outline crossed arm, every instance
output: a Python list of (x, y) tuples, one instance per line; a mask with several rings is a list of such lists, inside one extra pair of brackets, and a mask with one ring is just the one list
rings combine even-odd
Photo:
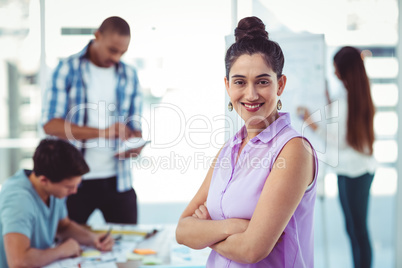
[(104, 234), (95, 234), (85, 229), (67, 218), (65, 218), (59, 222), (57, 233), (57, 235), (63, 242), (55, 247), (54, 248), (42, 249), (32, 248), (30, 244), (30, 239), (25, 235), (18, 233), (9, 233), (4, 236), (4, 245), (8, 264), (10, 268), (18, 268), (41, 267), (59, 259), (79, 256), (81, 252), (80, 248), (80, 244), (92, 246), (100, 250), (106, 251), (110, 251), (115, 241), (109, 236), (107, 237), (101, 242), (101, 238), (103, 238)]
[(203, 205), (206, 200), (213, 170), (212, 166), (203, 184), (180, 218), (176, 233), (177, 242), (193, 248), (203, 248), (208, 246), (223, 256), (240, 263), (255, 263), (267, 257), (277, 243), (290, 219), (301, 200), (308, 186), (314, 178), (314, 161), (311, 147), (304, 145), (302, 138), (295, 138), (287, 143), (277, 158), (286, 163), (285, 167), (275, 165), (267, 179), (252, 217), (250, 221), (239, 219), (232, 219), (216, 221), (208, 219), (207, 208)]
[[(225, 239), (229, 236), (236, 233), (246, 231), (249, 220), (239, 219), (211, 220), (209, 214), (205, 216), (205, 207), (203, 205), (206, 201), (214, 167), (211, 166), (204, 181), (199, 190), (181, 216), (176, 231), (176, 239), (178, 243), (183, 244), (195, 249), (201, 249), (219, 242)], [(204, 210), (204, 216), (201, 216), (202, 213), (200, 209)]]

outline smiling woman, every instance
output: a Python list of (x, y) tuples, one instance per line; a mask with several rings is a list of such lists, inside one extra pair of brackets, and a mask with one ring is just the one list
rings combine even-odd
[(286, 76), (282, 75), (278, 80), (276, 74), (271, 67), (266, 64), (263, 55), (259, 54), (247, 55), (247, 54), (239, 57), (232, 67), (229, 74), (229, 79), (225, 76), (225, 86), (236, 111), (242, 118), (249, 130), (254, 129), (256, 133), (263, 129), (276, 120), (277, 114), (276, 110), (277, 102), (276, 98), (281, 95), (286, 83)]
[(280, 107), (277, 97), (283, 93), (286, 83), (286, 77), (282, 73), (284, 58), (281, 48), (277, 43), (268, 39), (268, 35), (262, 22), (257, 16), (241, 19), (235, 31), (236, 41), (227, 51), (225, 85), (233, 107), (245, 122), (244, 127), (222, 147), (199, 190), (183, 213), (179, 221), (176, 232), (177, 241), (197, 250), (209, 246), (212, 250), (206, 267), (313, 267), (313, 214), (316, 192), (316, 181), (318, 169), (317, 155), (309, 142), (291, 127), (289, 114), (277, 112)]

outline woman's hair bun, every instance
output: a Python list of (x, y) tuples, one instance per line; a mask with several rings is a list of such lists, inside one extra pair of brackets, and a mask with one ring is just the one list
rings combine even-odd
[(253, 16), (254, 17), (247, 17), (240, 20), (236, 29), (235, 30), (235, 38), (236, 42), (237, 42), (242, 39), (255, 39), (260, 38), (269, 39), (269, 37), (268, 33), (265, 29), (265, 25), (262, 21), (262, 20), (257, 17)]

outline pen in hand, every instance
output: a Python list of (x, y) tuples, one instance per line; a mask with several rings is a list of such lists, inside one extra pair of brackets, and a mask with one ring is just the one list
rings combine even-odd
[(155, 235), (158, 231), (157, 229), (153, 229), (152, 231), (146, 234), (145, 239), (147, 239)]
[(111, 234), (112, 228), (111, 226), (108, 231), (100, 240), (101, 244), (104, 240), (105, 241), (106, 238)]

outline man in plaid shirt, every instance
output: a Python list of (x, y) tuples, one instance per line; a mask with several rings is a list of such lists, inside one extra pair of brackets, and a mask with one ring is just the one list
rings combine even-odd
[(121, 153), (117, 151), (120, 145), (129, 138), (142, 136), (140, 120), (141, 116), (142, 102), (136, 70), (122, 62), (120, 58), (127, 51), (130, 40), (130, 28), (126, 21), (119, 17), (111, 17), (106, 19), (95, 33), (95, 38), (80, 52), (60, 61), (57, 67), (53, 73), (50, 86), (46, 89), (43, 102), (42, 119), (43, 128), (46, 134), (69, 140), (81, 150), (90, 168), (90, 172), (83, 177), (83, 181), (76, 194), (69, 197), (67, 203), (69, 217), (79, 223), (85, 224), (91, 213), (97, 208), (102, 212), (106, 222), (123, 223), (137, 223), (137, 209), (136, 194), (132, 186), (132, 175), (129, 158), (138, 155), (142, 148), (134, 149)]

